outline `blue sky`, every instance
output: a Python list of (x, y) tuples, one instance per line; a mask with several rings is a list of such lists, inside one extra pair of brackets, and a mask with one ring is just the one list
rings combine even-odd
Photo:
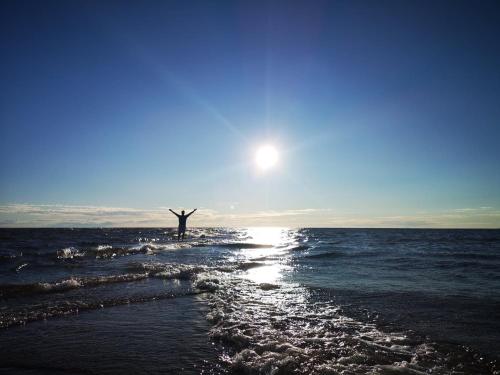
[[(111, 225), (172, 225), (175, 218), (167, 215), (166, 208), (199, 207), (194, 225), (394, 226), (461, 227), (500, 227), (500, 43), (500, 6), (498, 2), (344, 1), (229, 1), (136, 1), (5, 1), (0, 4), (2, 58), (0, 62), (0, 226)], [(259, 174), (253, 161), (258, 145), (273, 143), (281, 155), (277, 167)]]

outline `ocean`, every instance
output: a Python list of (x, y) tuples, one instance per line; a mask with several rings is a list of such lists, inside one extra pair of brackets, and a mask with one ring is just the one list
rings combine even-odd
[(185, 243), (174, 241), (175, 230), (162, 228), (57, 229), (0, 229), (0, 374), (346, 374), (500, 374), (500, 230), (356, 229), (294, 229), (266, 228), (192, 228)]

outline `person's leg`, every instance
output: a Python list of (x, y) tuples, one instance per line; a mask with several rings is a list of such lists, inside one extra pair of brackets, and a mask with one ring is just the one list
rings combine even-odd
[(178, 233), (177, 238), (179, 242), (180, 240), (181, 232), (181, 228), (178, 228)]

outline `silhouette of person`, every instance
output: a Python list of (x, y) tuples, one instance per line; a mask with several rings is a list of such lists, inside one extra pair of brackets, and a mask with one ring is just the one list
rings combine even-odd
[(173, 214), (177, 216), (179, 222), (178, 227), (178, 240), (179, 242), (182, 234), (182, 240), (184, 240), (185, 235), (187, 218), (197, 210), (198, 209), (195, 209), (186, 215), (184, 210), (181, 211), (181, 215), (178, 214), (171, 209), (169, 209)]

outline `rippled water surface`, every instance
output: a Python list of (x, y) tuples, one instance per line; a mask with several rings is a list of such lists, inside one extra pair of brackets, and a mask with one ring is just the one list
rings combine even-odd
[(333, 374), (499, 374), (500, 366), (500, 230), (385, 230), (351, 229), (218, 228), (191, 230), (188, 241), (181, 243), (174, 241), (174, 231), (166, 229), (0, 229), (0, 373), (41, 374), (145, 374), (168, 373)]

